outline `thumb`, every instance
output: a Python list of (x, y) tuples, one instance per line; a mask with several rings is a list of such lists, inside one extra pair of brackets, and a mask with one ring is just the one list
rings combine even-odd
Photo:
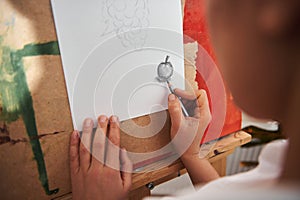
[(124, 148), (122, 149), (121, 150), (121, 176), (123, 181), (123, 185), (125, 190), (129, 190), (131, 186), (132, 182), (132, 175), (133, 167), (132, 163), (129, 158), (127, 154), (127, 152)]
[(168, 108), (170, 115), (172, 127), (173, 128), (176, 130), (179, 130), (179, 127), (181, 123), (182, 117), (182, 112), (179, 100), (178, 99), (174, 94), (170, 94), (168, 98)]

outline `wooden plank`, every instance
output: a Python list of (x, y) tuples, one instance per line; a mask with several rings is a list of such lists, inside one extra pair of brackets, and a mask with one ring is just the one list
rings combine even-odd
[(234, 152), (234, 149), (230, 149), (232, 150), (229, 150), (220, 154), (214, 156), (210, 158), (209, 159), (210, 163), (213, 163), (224, 158), (226, 158), (226, 157)]
[(177, 160), (171, 165), (155, 171), (152, 171), (144, 173), (139, 173), (133, 174), (133, 179), (132, 186), (131, 190), (135, 190), (137, 188), (142, 187), (149, 183), (170, 175), (174, 173), (176, 173), (180, 170), (185, 168), (184, 167), (183, 163), (179, 160)]
[[(243, 131), (239, 131), (229, 135), (219, 140), (209, 144), (205, 144), (206, 148), (201, 148), (201, 151), (205, 151), (207, 154), (206, 158), (212, 163), (217, 162), (217, 161), (225, 158), (234, 151), (235, 148), (251, 141), (251, 135)], [(161, 179), (175, 173), (176, 174), (180, 170), (185, 169), (183, 164), (179, 159), (169, 166), (162, 168), (158, 170), (153, 170), (148, 172), (142, 173), (137, 173), (133, 174), (133, 179), (132, 190), (141, 187), (145, 186), (147, 183), (154, 182), (159, 179)], [(161, 161), (162, 163), (158, 162), (153, 164), (150, 168), (145, 167), (145, 171), (150, 169), (154, 169), (162, 165), (163, 161)], [(208, 154), (206, 151), (209, 149)]]
[(203, 144), (201, 147), (201, 154), (202, 156), (207, 158), (211, 158), (217, 155), (230, 150), (247, 143), (251, 141), (251, 135), (243, 131), (238, 131), (234, 133), (233, 133), (222, 138), (217, 141), (216, 141), (209, 143)]

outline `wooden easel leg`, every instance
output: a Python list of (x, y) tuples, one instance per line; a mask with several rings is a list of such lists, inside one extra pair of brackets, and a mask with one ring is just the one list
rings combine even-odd
[(226, 175), (226, 157), (223, 158), (218, 160), (212, 163), (211, 163), (213, 167), (214, 167), (221, 177)]

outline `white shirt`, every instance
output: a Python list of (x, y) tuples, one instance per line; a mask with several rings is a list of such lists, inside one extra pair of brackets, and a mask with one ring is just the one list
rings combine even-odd
[[(277, 140), (266, 145), (259, 156), (259, 165), (254, 169), (247, 172), (221, 178), (211, 182), (203, 186), (193, 193), (175, 197), (164, 197), (163, 200), (180, 199), (231, 199), (240, 199), (244, 200), (249, 199), (300, 199), (300, 190), (280, 187), (274, 186), (281, 173), (285, 159), (285, 154), (288, 147), (288, 140)], [(146, 199), (153, 199), (151, 197)]]

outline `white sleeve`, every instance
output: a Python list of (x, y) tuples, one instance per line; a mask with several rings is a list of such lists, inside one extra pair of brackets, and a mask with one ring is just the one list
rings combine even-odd
[[(249, 189), (255, 188), (257, 189), (264, 188), (264, 190), (260, 190), (253, 193), (258, 193), (261, 195), (267, 195), (266, 192), (269, 188), (275, 187), (277, 180), (281, 173), (285, 155), (288, 145), (288, 140), (277, 140), (272, 142), (265, 146), (261, 153), (259, 157), (259, 165), (254, 169), (250, 171), (234, 175), (221, 178), (211, 182), (205, 185), (198, 190), (192, 194), (187, 194), (183, 196), (171, 197), (167, 197), (159, 198), (164, 200), (175, 199), (193, 199), (197, 198), (216, 199), (222, 198), (224, 199), (222, 195), (227, 195), (232, 196), (231, 192), (237, 195), (245, 195), (243, 192), (244, 190), (249, 192)], [(158, 198), (148, 197), (147, 200), (156, 199)], [(272, 195), (267, 199), (274, 199)], [(243, 200), (245, 199), (243, 196)], [(250, 199), (254, 199), (253, 197)]]

